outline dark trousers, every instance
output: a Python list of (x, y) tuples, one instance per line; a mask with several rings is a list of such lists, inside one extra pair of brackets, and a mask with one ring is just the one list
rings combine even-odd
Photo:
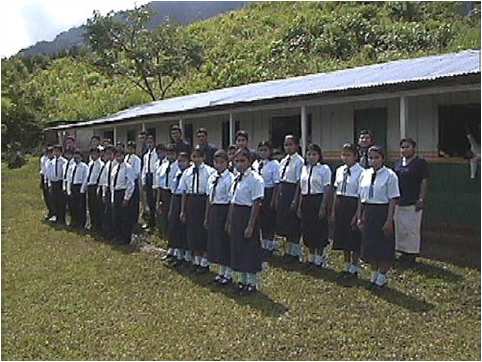
[(123, 206), (125, 190), (116, 190), (114, 193), (114, 201), (112, 205), (113, 226), (115, 231), (115, 240), (122, 244), (130, 244), (131, 239), (133, 224), (134, 209), (133, 208), (133, 202), (132, 197), (128, 202), (127, 206)]
[(149, 213), (149, 219), (148, 224), (150, 227), (154, 227), (156, 222), (156, 192), (153, 188), (153, 174), (151, 173), (147, 173), (146, 176), (146, 180), (144, 188), (146, 195), (146, 200), (150, 210)]
[(65, 225), (66, 201), (65, 194), (62, 188), (63, 181), (52, 182), (52, 189), (51, 198), (56, 218), (56, 223)]
[(71, 188), (70, 204), (71, 222), (71, 226), (78, 228), (82, 228), (85, 227), (86, 217), (86, 197), (85, 193), (81, 193), (81, 185), (80, 184), (76, 185), (72, 185)]
[(103, 234), (107, 239), (111, 239), (113, 236), (112, 210), (111, 194), (109, 188), (106, 192), (106, 196), (105, 201), (102, 202), (103, 205), (102, 210), (103, 210), (102, 215), (102, 228)]
[(135, 185), (134, 192), (131, 199), (132, 199), (133, 205), (133, 224), (135, 225), (138, 223), (140, 210), (140, 192), (139, 179), (135, 179)]
[(89, 215), (90, 216), (91, 230), (99, 233), (102, 229), (102, 205), (103, 207), (101, 195), (97, 191), (99, 186), (95, 185), (89, 185), (87, 191), (87, 196)]
[(52, 199), (51, 194), (50, 194), (48, 185), (44, 180), (44, 176), (40, 174), (40, 183), (42, 190), (44, 200), (46, 207), (48, 211), (48, 218), (49, 218), (55, 215), (55, 212), (52, 203)]

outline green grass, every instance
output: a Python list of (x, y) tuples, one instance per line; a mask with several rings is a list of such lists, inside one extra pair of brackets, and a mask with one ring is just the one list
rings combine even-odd
[(336, 277), (342, 263), (340, 254), (331, 253), (333, 271), (307, 272), (303, 267), (295, 266), (288, 268), (276, 260), (265, 276), (262, 296), (238, 297), (228, 291), (219, 291), (209, 285), (210, 276), (194, 277), (165, 268), (155, 256), (129, 248), (116, 247), (70, 231), (56, 229), (42, 222), (44, 209), (39, 190), (36, 159), (20, 170), (2, 170), (2, 359), (69, 359), (308, 359), (429, 359), (480, 360), (480, 269), (424, 259), (416, 269), (397, 269), (392, 274), (390, 288), (381, 292), (372, 292), (366, 289), (368, 271), (364, 271), (363, 280), (350, 289), (338, 284)]

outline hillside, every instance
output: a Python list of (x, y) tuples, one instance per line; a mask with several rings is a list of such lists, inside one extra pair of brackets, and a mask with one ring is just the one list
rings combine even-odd
[[(184, 2), (174, 1), (154, 1), (147, 4), (147, 8), (151, 10), (156, 14), (151, 21), (150, 27), (153, 28), (165, 22), (169, 19), (178, 23), (186, 25), (198, 21), (210, 18), (229, 11), (238, 9), (246, 5), (246, 2), (240, 1), (188, 1)], [(52, 41), (42, 41), (20, 51), (18, 55), (30, 57), (37, 55), (47, 55), (52, 56), (68, 50), (74, 47), (80, 47), (86, 44), (83, 37), (85, 33), (85, 26), (78, 26), (61, 33)], [(125, 12), (118, 12), (117, 16), (122, 19)]]
[[(256, 3), (237, 11), (189, 25), (186, 29), (203, 44), (204, 62), (200, 69), (194, 69), (170, 89), (169, 97), (254, 82), (339, 69), (425, 55), (451, 52), (480, 47), (480, 3), (467, 17), (465, 4), (441, 2), (397, 3), (278, 2), (274, 3)], [(55, 59), (25, 60), (14, 58), (2, 62), (2, 118), (8, 121), (1, 126), (4, 137), (10, 124), (18, 128), (18, 120), (24, 111), (31, 115), (20, 119), (30, 119), (37, 128), (58, 123), (79, 121), (101, 117), (127, 107), (149, 101), (147, 95), (123, 80), (110, 78), (100, 73), (91, 65), (89, 52)]]

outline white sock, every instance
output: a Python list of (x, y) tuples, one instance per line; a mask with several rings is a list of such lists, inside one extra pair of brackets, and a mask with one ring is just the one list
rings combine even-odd
[(266, 262), (262, 262), (262, 271), (266, 271), (268, 267), (268, 263)]
[(201, 260), (199, 259), (202, 259), (198, 256), (196, 256), (195, 255), (193, 264), (195, 265), (199, 265)]
[(175, 254), (173, 253), (175, 253), (173, 248), (169, 248), (167, 252), (168, 253), (166, 254), (171, 256)]
[(246, 278), (248, 286), (249, 285), (251, 285), (256, 286), (257, 282), (256, 274), (252, 273), (247, 273), (247, 278)]
[(200, 265), (203, 267), (208, 267), (209, 265), (208, 261), (206, 257), (202, 257), (202, 259), (200, 256)]
[(192, 259), (192, 254), (190, 250), (185, 250), (184, 255), (184, 259), (185, 261), (190, 262)]
[(372, 282), (370, 283), (375, 283), (376, 279), (377, 280), (379, 272), (377, 271), (378, 272), (373, 272), (372, 276), (370, 281)]
[(314, 263), (315, 257), (314, 255), (310, 253), (308, 256), (308, 263)]
[(231, 268), (230, 268), (226, 266), (225, 269), (224, 273), (224, 277), (227, 279), (232, 279), (232, 272)]
[(359, 267), (351, 263), (350, 265), (349, 263), (349, 267), (347, 271), (352, 274), (358, 273), (359, 271)]
[(387, 283), (387, 278), (385, 273), (378, 273), (378, 275), (375, 281), (375, 284), (379, 286), (382, 286)]

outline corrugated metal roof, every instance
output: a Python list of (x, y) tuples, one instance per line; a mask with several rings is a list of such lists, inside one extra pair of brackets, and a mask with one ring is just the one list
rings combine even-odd
[(240, 103), (271, 100), (282, 98), (322, 94), (328, 92), (358, 89), (420, 81), (428, 81), (443, 78), (480, 73), (480, 50), (467, 50), (461, 52), (402, 60), (324, 73), (256, 83), (167, 99), (137, 106), (121, 111), (110, 116), (90, 121), (54, 127), (50, 129), (60, 129), (114, 122), (145, 116), (160, 115), (170, 113), (180, 113), (200, 109), (208, 109), (212, 107), (234, 105)]

